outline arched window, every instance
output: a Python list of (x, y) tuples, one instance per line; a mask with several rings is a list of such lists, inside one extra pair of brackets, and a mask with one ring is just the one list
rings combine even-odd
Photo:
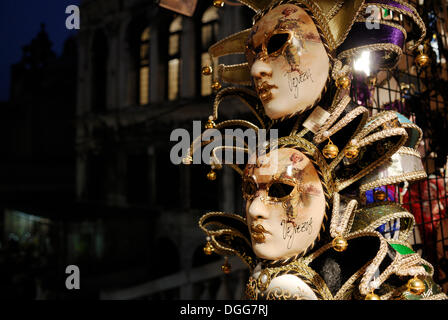
[(106, 111), (107, 87), (107, 77), (108, 55), (108, 49), (109, 51), (107, 38), (103, 31), (99, 30), (94, 35), (92, 50), (92, 81), (91, 104), (92, 102), (91, 110), (97, 113)]
[[(209, 7), (202, 16), (201, 23), (201, 67), (211, 65), (211, 61), (208, 53), (208, 49), (217, 39), (219, 23), (218, 22), (219, 18), (218, 9), (215, 7)], [(201, 75), (201, 95), (204, 96), (210, 95), (212, 92), (211, 86), (212, 80), (210, 76)]]
[(150, 51), (150, 27), (146, 27), (143, 31), (140, 38), (140, 54), (139, 77), (139, 105), (145, 105), (149, 103), (149, 87), (150, 65), (149, 67), (150, 57), (149, 53)]
[(179, 16), (174, 19), (170, 25), (169, 30), (168, 55), (168, 100), (172, 101), (177, 99), (179, 97), (180, 75), (180, 47), (182, 27), (182, 18)]

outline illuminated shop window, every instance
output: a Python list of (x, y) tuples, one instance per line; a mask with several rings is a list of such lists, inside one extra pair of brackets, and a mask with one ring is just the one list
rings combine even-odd
[(171, 101), (175, 100), (179, 97), (180, 75), (180, 46), (182, 27), (182, 18), (179, 16), (174, 19), (170, 25), (169, 30), (168, 57), (168, 99)]
[[(218, 9), (215, 7), (209, 7), (204, 13), (201, 20), (202, 25), (201, 30), (201, 68), (205, 66), (211, 65), (211, 61), (208, 53), (208, 49), (217, 39), (219, 24), (218, 22), (219, 18)], [(212, 80), (212, 76), (201, 75), (201, 95), (204, 96), (210, 95), (212, 92), (211, 86)]]
[(145, 105), (149, 103), (149, 77), (150, 73), (149, 62), (150, 38), (150, 28), (148, 27), (144, 29), (141, 35), (140, 42), (140, 59), (139, 82), (140, 83), (139, 90), (139, 105)]

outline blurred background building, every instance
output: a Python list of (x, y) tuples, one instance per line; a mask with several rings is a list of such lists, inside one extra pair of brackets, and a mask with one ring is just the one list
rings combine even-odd
[[(222, 257), (204, 255), (205, 237), (197, 225), (198, 218), (207, 211), (243, 212), (239, 180), (230, 169), (219, 170), (216, 182), (207, 180), (207, 166), (175, 166), (170, 160), (170, 134), (176, 127), (192, 131), (193, 120), (202, 120), (203, 126), (211, 111), (213, 96), (210, 77), (201, 75), (201, 67), (209, 64), (207, 49), (215, 41), (250, 26), (252, 12), (229, 1), (218, 10), (211, 0), (199, 0), (192, 18), (160, 7), (155, 0), (85, 0), (80, 3), (81, 27), (76, 36), (68, 39), (60, 57), (54, 53), (44, 25), (11, 68), (11, 92), (9, 101), (0, 103), (0, 139), (4, 152), (0, 160), (0, 265), (0, 296), (36, 299), (90, 298), (95, 299), (239, 299), (248, 275), (244, 265), (236, 259), (231, 259), (232, 272), (226, 275), (221, 272)], [(415, 3), (428, 26), (428, 53), (432, 63), (426, 68), (415, 67), (415, 53), (407, 53), (396, 71), (380, 73), (365, 102), (373, 113), (380, 109), (395, 109), (414, 119), (426, 135), (421, 148), (429, 178), (399, 191), (414, 190), (412, 198), (404, 196), (400, 199), (415, 216), (418, 223), (414, 233), (414, 245), (435, 267), (437, 281), (448, 290), (448, 219), (446, 215), (446, 166), (448, 151), (444, 138), (448, 132), (447, 33), (447, 1), (424, 1)], [(65, 289), (65, 267), (73, 264), (79, 266), (81, 273), (81, 291)], [(245, 112), (244, 107), (230, 99), (221, 109), (224, 118)]]

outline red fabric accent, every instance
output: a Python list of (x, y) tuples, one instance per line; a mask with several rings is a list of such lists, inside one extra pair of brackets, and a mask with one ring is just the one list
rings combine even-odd
[(417, 224), (420, 225), (420, 231), (431, 235), (440, 223), (440, 219), (446, 217), (447, 197), (444, 180), (442, 177), (435, 177), (417, 182), (411, 185), (403, 198), (403, 206), (414, 215)]

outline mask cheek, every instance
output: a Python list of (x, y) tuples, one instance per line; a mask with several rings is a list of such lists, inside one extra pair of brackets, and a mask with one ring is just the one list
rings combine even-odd
[(298, 47), (294, 45), (290, 45), (285, 48), (284, 54), (283, 54), (287, 63), (289, 67), (290, 71), (298, 71), (299, 66), (301, 61), (300, 57), (302, 53), (301, 51), (301, 47)]
[(305, 193), (301, 195), (301, 206), (302, 208), (307, 207), (309, 207), (311, 204), (312, 198), (313, 197), (308, 194)]
[(293, 198), (283, 201), (282, 205), (285, 211), (285, 214), (288, 219), (294, 219), (297, 217), (299, 209), (299, 203), (301, 203), (297, 201), (296, 197), (293, 197)]

